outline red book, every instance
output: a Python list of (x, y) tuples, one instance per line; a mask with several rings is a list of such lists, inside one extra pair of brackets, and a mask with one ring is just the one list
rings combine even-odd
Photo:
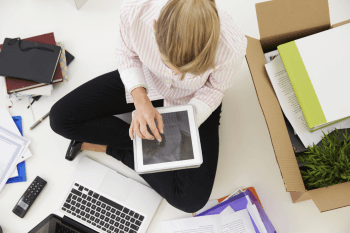
[[(43, 86), (49, 85), (50, 84), (40, 83), (9, 77), (5, 77), (6, 82), (7, 92), (9, 94), (16, 92), (18, 92), (27, 90)], [(29, 38), (23, 40), (40, 43), (53, 45), (57, 45), (53, 33), (47, 33), (49, 34), (45, 34)], [(53, 81), (53, 84), (64, 81), (63, 80), (63, 78), (60, 66), (58, 63), (57, 67)], [(0, 50), (2, 46), (3, 45), (0, 45)]]

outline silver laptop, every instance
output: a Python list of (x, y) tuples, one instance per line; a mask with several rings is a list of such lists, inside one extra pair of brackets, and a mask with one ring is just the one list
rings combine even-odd
[[(93, 160), (86, 157), (82, 156), (73, 174), (68, 181), (68, 184), (62, 196), (58, 201), (57, 207), (53, 214), (47, 218), (31, 231), (32, 233), (37, 232), (47, 233), (56, 232), (91, 232), (144, 233), (147, 229), (161, 201), (162, 197), (151, 188), (122, 175)], [(68, 230), (61, 231), (65, 226)], [(42, 231), (44, 226), (48, 231)], [(56, 224), (59, 229), (55, 229)]]

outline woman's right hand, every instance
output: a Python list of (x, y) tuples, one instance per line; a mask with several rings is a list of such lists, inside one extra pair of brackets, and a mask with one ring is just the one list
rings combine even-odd
[[(160, 133), (164, 134), (163, 133), (163, 126), (164, 128), (162, 117), (157, 110), (153, 107), (152, 103), (149, 99), (144, 88), (143, 87), (139, 87), (134, 89), (131, 93), (133, 97), (136, 110), (129, 129), (129, 135), (132, 140), (134, 140), (134, 131), (139, 138), (153, 140), (156, 138), (160, 143), (162, 139)], [(151, 131), (154, 136), (149, 133), (147, 129), (147, 124)]]

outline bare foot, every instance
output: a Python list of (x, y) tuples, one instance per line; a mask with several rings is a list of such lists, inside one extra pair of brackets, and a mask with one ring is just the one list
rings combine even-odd
[(102, 152), (106, 153), (107, 146), (105, 145), (101, 145), (88, 143), (84, 142), (82, 145), (81, 150), (86, 150), (91, 151)]

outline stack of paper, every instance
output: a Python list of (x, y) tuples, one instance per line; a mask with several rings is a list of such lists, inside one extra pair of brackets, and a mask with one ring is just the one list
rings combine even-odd
[(198, 217), (166, 221), (162, 223), (162, 233), (185, 233), (189, 232), (204, 233), (275, 233), (276, 231), (272, 224), (265, 213), (257, 199), (253, 195), (250, 190), (246, 190), (246, 191), (233, 197), (198, 215)]
[[(314, 144), (316, 144), (322, 140), (323, 132), (327, 134), (331, 132), (336, 129), (346, 128), (350, 128), (350, 119), (347, 119), (317, 130), (312, 132), (310, 132), (304, 117), (303, 112), (300, 106), (296, 95), (292, 86), (285, 68), (280, 56), (276, 56), (274, 59), (265, 65), (268, 75), (273, 87), (283, 112), (288, 120), (291, 124), (294, 130), (302, 142), (305, 147), (311, 146)], [(278, 53), (277, 49), (274, 53)]]
[(350, 93), (348, 89), (350, 82), (348, 76), (350, 60), (349, 53), (350, 55), (350, 23), (344, 25), (280, 45), (277, 48), (279, 52), (290, 81), (300, 106), (309, 130), (313, 131), (335, 123), (350, 117)]
[(0, 110), (0, 146), (1, 150), (0, 157), (0, 192), (4, 186), (9, 178), (15, 175), (18, 175), (16, 167), (17, 164), (23, 161), (32, 155), (28, 148), (30, 141), (22, 136), (11, 116), (5, 107)]

